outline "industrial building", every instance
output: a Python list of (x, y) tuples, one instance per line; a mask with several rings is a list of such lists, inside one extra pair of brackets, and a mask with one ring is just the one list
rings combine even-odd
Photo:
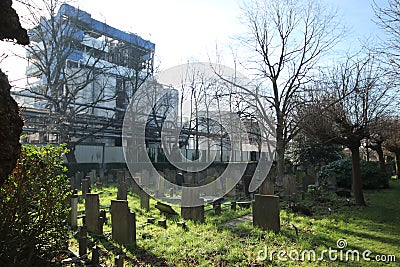
[(31, 143), (60, 143), (67, 142), (91, 145), (121, 146), (121, 129), (125, 111), (136, 89), (147, 79), (153, 79), (155, 44), (133, 33), (125, 32), (93, 18), (86, 12), (67, 4), (62, 4), (54, 18), (41, 18), (36, 27), (29, 31), (31, 43), (26, 52), (28, 63), (26, 71), (27, 81), (26, 90), (14, 92), (14, 96), (22, 107), (25, 124), (23, 141)]

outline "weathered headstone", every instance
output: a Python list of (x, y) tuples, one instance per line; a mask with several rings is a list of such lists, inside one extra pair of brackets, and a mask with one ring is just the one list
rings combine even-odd
[(127, 192), (128, 188), (127, 187), (127, 183), (125, 181), (121, 180), (119, 180), (118, 185), (117, 199), (120, 200), (127, 200)]
[(198, 188), (194, 187), (189, 187), (186, 183), (182, 189), (181, 208), (181, 215), (184, 219), (189, 220), (187, 219), (200, 222), (204, 222), (204, 199), (200, 198)]
[(184, 178), (184, 183), (186, 184), (193, 185), (194, 183), (194, 174), (191, 172), (187, 172), (183, 174)]
[(82, 195), (85, 199), (87, 193), (89, 192), (89, 186), (90, 188), (89, 180), (87, 179), (82, 179), (81, 181)]
[(98, 234), (102, 234), (102, 225), (100, 221), (99, 222), (100, 212), (99, 196), (98, 194), (94, 194), (88, 193), (87, 195), (86, 193), (85, 203), (85, 207), (86, 223), (88, 231), (92, 233)]
[(129, 170), (126, 168), (124, 168), (124, 177), (125, 181), (127, 181), (131, 179), (132, 177)]
[(128, 206), (128, 202), (125, 200), (111, 200), (111, 209), (112, 231), (112, 237), (117, 243), (122, 244), (127, 244), (132, 243), (136, 244), (136, 222), (135, 213), (131, 213)]
[(140, 189), (139, 193), (140, 201), (140, 205), (141, 209), (146, 210), (144, 211), (149, 211), (150, 207), (150, 197), (144, 190)]
[(156, 194), (155, 198), (159, 197), (163, 197), (164, 196), (165, 188), (165, 182), (164, 177), (160, 175), (156, 181), (157, 181)]
[(87, 254), (87, 245), (88, 247), (87, 238), (87, 227), (88, 226), (84, 225), (80, 227), (79, 232), (79, 241), (78, 239), (79, 247), (79, 256), (83, 256), (83, 255)]
[(171, 182), (171, 183), (176, 184), (176, 170), (165, 169), (164, 171), (165, 175), (165, 179), (166, 179)]
[(274, 184), (270, 177), (268, 176), (263, 182), (260, 187), (259, 192), (260, 194), (265, 195), (273, 195), (275, 194), (274, 189)]
[(259, 227), (264, 230), (272, 230), (275, 232), (280, 232), (280, 217), (279, 200), (279, 196), (269, 195), (264, 195), (256, 194), (253, 203), (253, 225)]
[(99, 172), (99, 176), (100, 182), (108, 182), (103, 178), (105, 177), (105, 173), (104, 169), (100, 169)]
[(76, 181), (75, 177), (69, 177), (70, 185), (71, 190), (72, 190), (76, 189)]
[(71, 203), (70, 220), (70, 224), (73, 228), (77, 227), (78, 209), (78, 195), (72, 195), (70, 199)]
[(83, 178), (83, 173), (79, 171), (76, 172), (74, 177), (75, 177), (74, 181), (75, 185), (75, 188), (72, 189), (79, 189), (80, 183), (81, 185), (81, 181)]
[(150, 183), (150, 174), (148, 170), (143, 170), (142, 173), (139, 185), (141, 185), (148, 186)]
[(287, 200), (291, 200), (293, 193), (296, 193), (296, 181), (295, 177), (290, 174), (285, 174), (283, 178), (283, 183), (284, 195)]
[(120, 183), (121, 181), (125, 181), (125, 174), (124, 170), (118, 170), (116, 173), (117, 182)]
[(93, 168), (89, 174), (90, 182), (91, 184), (95, 184), (97, 181), (96, 172), (95, 168), (94, 170)]

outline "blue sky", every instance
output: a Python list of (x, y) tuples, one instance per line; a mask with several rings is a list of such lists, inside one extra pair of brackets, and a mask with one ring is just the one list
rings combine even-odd
[[(119, 0), (115, 1), (103, 0), (76, 0), (71, 3), (90, 13), (95, 18), (120, 29), (136, 33), (156, 44), (156, 63), (163, 69), (187, 62), (188, 59), (196, 59), (202, 61), (207, 61), (209, 56), (213, 57), (215, 53), (215, 47), (218, 46), (218, 50), (226, 50), (232, 43), (232, 36), (246, 29), (239, 22), (240, 10), (237, 0), (145, 0)], [(379, 35), (383, 36), (378, 28), (372, 21), (374, 15), (371, 6), (373, 0), (322, 0), (337, 8), (339, 18), (349, 29), (349, 33), (341, 46), (344, 50), (350, 49), (357, 50), (359, 46), (358, 40), (364, 40), (369, 37), (374, 38)], [(23, 62), (10, 55), (7, 59), (0, 64), (1, 68), (7, 71), (11, 81), (23, 78), (25, 69)], [(0, 45), (0, 52), (11, 54), (10, 50), (15, 51), (20, 54), (24, 54), (23, 48), (12, 45)], [(26, 15), (21, 7), (15, 4), (18, 14)], [(376, 0), (378, 5), (385, 5), (387, 0)]]

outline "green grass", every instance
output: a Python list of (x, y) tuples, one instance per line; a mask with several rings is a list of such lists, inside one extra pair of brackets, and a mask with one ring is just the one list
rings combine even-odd
[[(228, 226), (224, 223), (249, 213), (251, 209), (239, 209), (235, 212), (228, 209), (224, 209), (221, 216), (216, 216), (211, 212), (207, 213), (205, 223), (186, 222), (189, 229), (185, 230), (178, 226), (176, 222), (182, 219), (178, 216), (167, 219), (168, 226), (166, 230), (156, 225), (145, 225), (147, 217), (163, 218), (154, 207), (156, 200), (151, 200), (151, 208), (149, 212), (140, 211), (140, 202), (138, 197), (132, 194), (128, 195), (130, 210), (136, 212), (137, 224), (137, 246), (120, 247), (111, 241), (111, 225), (110, 220), (104, 228), (105, 236), (91, 236), (91, 241), (96, 242), (102, 249), (102, 260), (104, 264), (110, 264), (115, 254), (121, 252), (127, 256), (125, 266), (400, 266), (400, 181), (391, 181), (391, 189), (364, 192), (368, 207), (348, 206), (347, 201), (331, 195), (322, 203), (307, 202), (315, 212), (312, 218), (289, 212), (284, 202), (281, 203), (281, 231), (277, 234), (255, 228), (248, 222), (241, 222), (236, 227)], [(316, 250), (317, 259), (323, 250), (334, 249), (338, 250), (336, 242), (340, 239), (346, 239), (347, 245), (343, 250), (343, 260), (329, 260), (329, 255), (325, 254), (324, 261), (311, 262), (299, 260), (279, 261), (275, 252), (273, 260), (257, 261), (257, 255), (267, 247), (269, 252), (283, 250), (287, 253), (294, 249), (300, 253), (304, 250)], [(347, 250), (357, 250), (361, 253), (366, 250), (371, 250), (370, 261), (345, 261), (345, 254)], [(116, 195), (116, 187), (110, 186), (103, 189), (100, 197), (102, 206), (109, 206), (111, 201)], [(377, 254), (395, 255), (397, 262), (393, 263), (378, 263), (373, 259)], [(71, 245), (77, 249), (76, 239), (71, 238)], [(296, 236), (293, 224), (297, 225), (300, 235)], [(84, 208), (83, 202), (79, 204), (80, 209)], [(332, 215), (328, 211), (328, 207), (333, 210)], [(179, 212), (179, 207), (173, 207)], [(297, 255), (292, 252), (293, 258)]]

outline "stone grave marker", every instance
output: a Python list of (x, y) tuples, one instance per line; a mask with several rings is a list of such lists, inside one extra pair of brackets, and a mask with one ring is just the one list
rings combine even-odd
[(85, 215), (87, 228), (89, 232), (97, 234), (102, 234), (102, 225), (99, 219), (100, 217), (100, 209), (99, 198), (99, 194), (88, 193), (87, 195), (86, 193), (85, 206)]
[(260, 228), (264, 230), (272, 230), (275, 232), (280, 232), (280, 217), (279, 198), (278, 196), (270, 195), (264, 195), (256, 194), (253, 203), (253, 225)]
[(78, 195), (74, 195), (76, 194), (72, 195), (70, 199), (71, 203), (70, 220), (70, 226), (73, 228), (77, 227), (78, 211)]
[(127, 244), (132, 243), (136, 244), (136, 220), (135, 213), (131, 213), (128, 206), (128, 202), (125, 200), (111, 200), (111, 209), (112, 231), (112, 238), (118, 243), (122, 245), (126, 245)]
[(90, 173), (89, 171), (89, 174), (90, 184), (95, 184), (96, 181), (97, 183), (96, 170), (94, 169), (92, 169)]
[(89, 190), (90, 184), (88, 179), (82, 179), (81, 182), (82, 195), (85, 199), (87, 192), (88, 194)]
[(118, 185), (117, 199), (120, 200), (127, 200), (127, 195), (128, 189), (127, 182), (123, 180), (119, 180)]
[(80, 227), (79, 232), (79, 241), (78, 239), (79, 247), (79, 256), (83, 256), (83, 255), (87, 254), (87, 245), (88, 247), (87, 238), (87, 227), (88, 226), (84, 225)]
[(187, 219), (200, 222), (204, 222), (204, 199), (200, 198), (198, 188), (194, 187), (190, 188), (186, 183), (182, 189), (181, 208), (181, 215), (184, 219), (189, 220)]
[(149, 211), (150, 207), (150, 197), (144, 190), (140, 189), (139, 194), (140, 199), (140, 203), (141, 209), (148, 211)]

